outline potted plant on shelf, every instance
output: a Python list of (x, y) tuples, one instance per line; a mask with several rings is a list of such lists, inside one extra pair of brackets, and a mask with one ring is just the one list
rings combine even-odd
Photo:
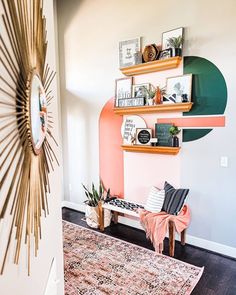
[(156, 89), (154, 87), (150, 90), (146, 90), (148, 94), (147, 103), (149, 105), (154, 105), (154, 98), (156, 94)]
[[(99, 203), (103, 201), (104, 199), (104, 193), (105, 191), (102, 183), (100, 180), (99, 188), (99, 192), (95, 187), (93, 183), (92, 184), (92, 188), (91, 192), (83, 183), (82, 185), (85, 191), (85, 196), (86, 194), (87, 199), (84, 203), (86, 204), (86, 209), (85, 214), (87, 225), (93, 228), (98, 228), (99, 226)], [(106, 227), (110, 225), (111, 218), (111, 214), (110, 210), (104, 209), (104, 227)], [(109, 188), (107, 195), (108, 193), (109, 195), (110, 189)]]
[(168, 39), (169, 46), (172, 48), (173, 56), (182, 56), (182, 52), (183, 38), (182, 36), (177, 36), (179, 37), (173, 37)]
[(157, 105), (162, 103), (162, 99), (164, 92), (165, 94), (165, 88), (167, 87), (164, 87), (160, 88), (159, 85), (155, 88), (152, 84), (152, 88), (149, 90), (146, 89), (147, 95), (148, 93), (148, 97), (147, 101), (148, 105)]
[(171, 134), (172, 138), (172, 146), (175, 147), (179, 147), (179, 138), (177, 136), (180, 132), (181, 130), (177, 128), (179, 127), (175, 126), (172, 126), (171, 128), (170, 126), (169, 133)]

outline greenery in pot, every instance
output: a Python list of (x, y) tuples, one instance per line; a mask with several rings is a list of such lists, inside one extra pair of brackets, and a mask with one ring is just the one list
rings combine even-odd
[(179, 134), (181, 130), (177, 128), (179, 127), (176, 126), (172, 126), (171, 128), (170, 126), (169, 133), (173, 136), (175, 136)]
[(180, 132), (182, 130), (178, 129), (178, 127), (176, 126), (172, 126), (171, 128), (170, 126), (169, 132), (172, 136), (172, 146), (175, 147), (179, 147), (179, 138), (177, 136)]
[(103, 200), (104, 187), (103, 186), (102, 182), (100, 181), (99, 187), (99, 191), (96, 189), (94, 183), (92, 183), (92, 188), (91, 192), (83, 183), (82, 185), (85, 191), (85, 196), (86, 194), (87, 200), (85, 202), (85, 204), (89, 205), (91, 207), (97, 207), (99, 202), (99, 201)]
[(172, 55), (175, 56), (182, 56), (182, 52), (183, 38), (182, 36), (177, 36), (179, 37), (174, 37), (170, 38), (167, 40), (169, 44), (169, 45), (172, 49)]
[(183, 44), (183, 37), (180, 35), (181, 36), (169, 38), (167, 41), (168, 41), (170, 47), (175, 48), (181, 48)]
[(154, 98), (157, 92), (157, 90), (160, 90), (161, 94), (161, 95), (165, 94), (166, 88), (166, 86), (165, 86), (161, 88), (159, 86), (155, 87), (154, 88), (153, 84), (150, 90), (147, 90), (145, 87), (146, 92), (148, 93), (148, 97), (150, 98)]

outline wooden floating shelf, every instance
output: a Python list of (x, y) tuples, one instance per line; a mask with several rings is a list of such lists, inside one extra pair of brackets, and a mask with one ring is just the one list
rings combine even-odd
[(140, 114), (150, 113), (167, 112), (189, 112), (192, 107), (193, 103), (189, 102), (190, 103), (181, 103), (167, 104), (163, 104), (152, 106), (129, 107), (116, 107), (113, 109), (115, 114), (120, 115)]
[(143, 74), (170, 69), (178, 67), (182, 59), (181, 57), (173, 57), (171, 58), (170, 58), (162, 60), (158, 60), (150, 62), (139, 64), (123, 68), (120, 68), (120, 70), (123, 74), (127, 76), (131, 76)]
[(149, 153), (162, 154), (175, 155), (179, 153), (180, 149), (180, 147), (172, 147), (154, 146), (136, 145), (123, 145), (121, 146), (123, 150), (128, 152), (145, 153)]

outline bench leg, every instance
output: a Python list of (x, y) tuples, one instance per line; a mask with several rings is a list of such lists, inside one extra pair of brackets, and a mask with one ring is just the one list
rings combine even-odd
[(174, 223), (173, 221), (169, 221), (169, 254), (172, 258), (174, 256), (175, 244), (175, 228)]
[(114, 224), (117, 224), (118, 222), (118, 212), (114, 211), (113, 218)]
[(99, 202), (98, 206), (99, 214), (99, 227), (100, 231), (104, 231), (104, 210), (102, 206), (102, 202)]
[(186, 230), (183, 230), (181, 233), (181, 245), (185, 246), (183, 245), (185, 245), (186, 237)]
[(159, 246), (159, 253), (162, 254), (163, 250), (163, 243), (160, 243)]

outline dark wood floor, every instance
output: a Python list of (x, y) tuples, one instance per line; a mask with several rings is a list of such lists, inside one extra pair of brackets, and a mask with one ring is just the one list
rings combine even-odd
[[(192, 293), (194, 295), (236, 295), (236, 260), (225, 257), (190, 245), (182, 246), (177, 241), (175, 251), (175, 258), (185, 262), (187, 262), (200, 267), (204, 266), (205, 268), (203, 275), (196, 287)], [(105, 234), (130, 242), (149, 249), (153, 249), (151, 243), (146, 239), (144, 231), (136, 229), (120, 224), (116, 225), (112, 224), (109, 228), (105, 229)], [(88, 226), (84, 220), (84, 214), (67, 208), (62, 208), (62, 215), (64, 220), (86, 227)], [(164, 254), (168, 255), (168, 241), (166, 238), (165, 243), (165, 249)]]

